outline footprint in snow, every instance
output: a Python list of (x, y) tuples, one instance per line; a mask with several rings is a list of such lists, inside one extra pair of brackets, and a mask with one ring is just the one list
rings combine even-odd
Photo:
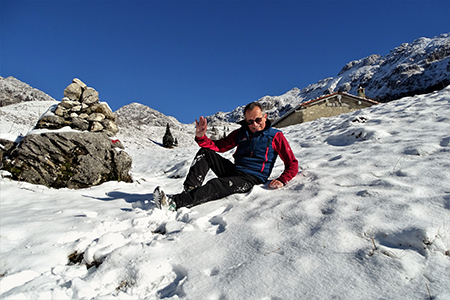
[(226, 230), (227, 224), (222, 215), (229, 211), (232, 207), (232, 205), (230, 205), (226, 207), (222, 207), (215, 211), (205, 216), (200, 218), (195, 221), (196, 225), (202, 229), (203, 231), (208, 232), (212, 234), (218, 234), (222, 233)]
[(187, 278), (188, 274), (186, 269), (181, 266), (173, 266), (172, 272), (166, 276), (166, 278), (161, 282), (163, 283), (169, 282), (166, 286), (156, 292), (160, 298), (180, 297), (184, 297), (186, 295), (183, 288), (183, 285)]

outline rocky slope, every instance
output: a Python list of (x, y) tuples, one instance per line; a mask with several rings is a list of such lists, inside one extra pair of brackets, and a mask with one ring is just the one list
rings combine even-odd
[(34, 88), (27, 84), (11, 76), (4, 78), (0, 76), (0, 107), (8, 105), (22, 102), (27, 101), (56, 101), (55, 99), (43, 92), (39, 90)]

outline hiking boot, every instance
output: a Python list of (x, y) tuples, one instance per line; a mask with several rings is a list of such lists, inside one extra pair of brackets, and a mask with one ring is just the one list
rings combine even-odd
[(171, 211), (176, 211), (176, 205), (171, 195), (166, 195), (159, 185), (154, 191), (153, 194), (153, 199), (156, 205), (159, 209), (167, 209)]

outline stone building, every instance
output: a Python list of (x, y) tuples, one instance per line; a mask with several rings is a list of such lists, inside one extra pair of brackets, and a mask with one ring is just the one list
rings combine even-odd
[[(355, 96), (344, 92), (336, 92), (331, 94), (312, 100), (300, 104), (278, 119), (273, 124), (273, 126), (279, 128), (291, 125), (312, 121), (316, 119), (330, 117), (369, 107), (379, 103), (375, 101), (364, 97)], [(358, 91), (359, 95), (364, 96), (364, 91)]]

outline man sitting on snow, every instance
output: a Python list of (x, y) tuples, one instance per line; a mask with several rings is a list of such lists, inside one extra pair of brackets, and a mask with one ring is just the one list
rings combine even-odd
[[(196, 141), (201, 148), (196, 155), (193, 161), (184, 183), (184, 192), (176, 195), (166, 195), (159, 186), (154, 190), (153, 198), (158, 208), (166, 207), (170, 210), (175, 210), (181, 207), (190, 207), (228, 196), (235, 193), (247, 193), (255, 184), (264, 184), (270, 175), (279, 154), (285, 165), (284, 172), (276, 179), (269, 182), (269, 187), (275, 189), (282, 187), (298, 173), (298, 162), (293, 153), (289, 144), (281, 131), (271, 127), (271, 123), (267, 118), (267, 114), (263, 114), (262, 106), (255, 101), (247, 105), (244, 110), (244, 120), (240, 122), (242, 127), (230, 133), (227, 137), (214, 141), (205, 136), (207, 129), (207, 120), (202, 116), (196, 123)], [(216, 153), (225, 152), (237, 146), (234, 155), (235, 164)], [(206, 175), (211, 168), (217, 177), (202, 185)]]

